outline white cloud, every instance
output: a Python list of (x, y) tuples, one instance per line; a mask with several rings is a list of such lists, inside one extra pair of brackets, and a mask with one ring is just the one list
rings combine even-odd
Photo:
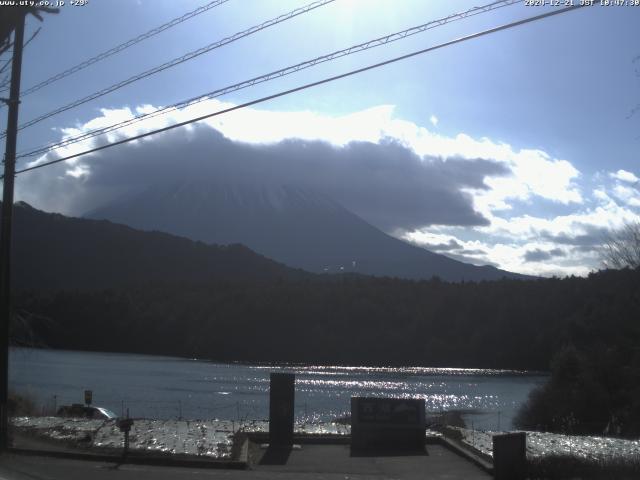
[[(567, 160), (552, 158), (544, 151), (527, 149), (516, 150), (506, 143), (496, 143), (486, 138), (477, 140), (465, 134), (449, 137), (436, 134), (415, 124), (393, 117), (393, 106), (385, 105), (341, 117), (328, 117), (309, 112), (277, 112), (242, 110), (214, 120), (209, 123), (232, 139), (257, 143), (262, 142), (276, 142), (286, 138), (300, 138), (310, 140), (322, 139), (337, 145), (344, 145), (353, 140), (377, 142), (386, 137), (395, 138), (422, 156), (459, 157), (470, 159), (484, 158), (500, 162), (513, 172), (510, 177), (493, 177), (486, 180), (491, 189), (483, 192), (473, 191), (477, 208), (483, 215), (494, 209), (509, 209), (509, 200), (528, 200), (536, 196), (564, 204), (583, 202), (582, 196), (575, 182), (579, 175), (578, 170)], [(438, 124), (437, 117), (431, 116), (431, 123)]]
[(433, 126), (437, 126), (439, 121), (438, 117), (434, 115), (431, 115), (429, 120)]
[[(608, 232), (619, 229), (626, 223), (640, 220), (638, 212), (628, 206), (622, 206), (612, 200), (603, 191), (597, 190), (598, 194), (609, 201), (594, 208), (581, 210), (574, 213), (546, 218), (529, 215), (516, 216), (509, 218), (492, 217), (490, 225), (464, 229), (441, 226), (422, 229), (404, 233), (405, 239), (429, 249), (455, 241), (462, 247), (439, 252), (456, 258), (467, 257), (469, 261), (478, 264), (493, 264), (505, 269), (535, 275), (584, 275), (602, 266), (600, 262), (600, 247), (604, 241)], [(526, 261), (527, 253), (536, 250), (543, 252), (562, 251), (563, 255), (551, 255), (543, 262)], [(465, 241), (464, 237), (472, 237)]]
[[(289, 138), (326, 141), (338, 146), (343, 146), (353, 141), (378, 142), (385, 136), (385, 127), (391, 120), (394, 107), (390, 105), (384, 105), (341, 116), (328, 116), (309, 111), (285, 112), (251, 109), (242, 109), (205, 121), (210, 125), (221, 132), (229, 139), (252, 143), (275, 143)], [(233, 106), (233, 104), (211, 100), (200, 105), (196, 111), (189, 111), (184, 117), (189, 117), (214, 110), (221, 110)]]
[(610, 174), (611, 177), (624, 182), (633, 183), (639, 182), (640, 180), (634, 173), (621, 169), (616, 172)]
[[(445, 158), (458, 156), (469, 159), (486, 158), (501, 163), (512, 171), (512, 175), (507, 177), (494, 177), (486, 180), (491, 189), (483, 192), (474, 192), (477, 208), (484, 214), (493, 209), (510, 209), (509, 201), (514, 199), (525, 201), (539, 197), (563, 204), (582, 203), (583, 199), (577, 184), (580, 173), (568, 160), (551, 158), (546, 152), (540, 150), (524, 149), (518, 150), (507, 144), (494, 142), (487, 138), (475, 139), (465, 134), (459, 134), (454, 137), (446, 137), (429, 131), (412, 123), (388, 116), (381, 131), (386, 135), (398, 139), (421, 155), (439, 156)], [(392, 110), (386, 110), (384, 114), (391, 115)]]
[(602, 187), (600, 187), (593, 190), (592, 194), (594, 198), (606, 204), (611, 202), (613, 201), (610, 196), (606, 193), (606, 190)]
[(84, 177), (89, 175), (90, 171), (88, 166), (86, 165), (78, 165), (73, 168), (69, 169), (66, 171), (66, 175), (70, 176), (74, 178), (79, 178)]
[(603, 205), (616, 204), (633, 209), (640, 207), (640, 180), (631, 172), (622, 169), (615, 172), (610, 172), (606, 174), (602, 171), (595, 174), (593, 180), (598, 183), (597, 187), (592, 192), (594, 198)]
[[(564, 246), (560, 249), (556, 243), (539, 239), (529, 239), (525, 242), (512, 241), (508, 243), (499, 241), (489, 237), (485, 237), (481, 240), (461, 240), (455, 233), (451, 234), (442, 232), (426, 231), (415, 231), (405, 234), (404, 238), (412, 243), (448, 256), (478, 265), (497, 265), (501, 268), (525, 274), (543, 276), (586, 275), (597, 266), (598, 258), (598, 252), (594, 250), (590, 251), (580, 251)], [(544, 252), (554, 252), (546, 260), (538, 262), (526, 260), (527, 253), (538, 250)], [(442, 249), (438, 247), (456, 243), (460, 248), (450, 249)]]
[(530, 239), (544, 234), (553, 236), (564, 235), (571, 237), (590, 234), (594, 229), (606, 230), (619, 228), (626, 222), (633, 221), (638, 218), (637, 214), (630, 210), (613, 203), (606, 206), (601, 206), (566, 215), (560, 215), (550, 218), (546, 218), (524, 215), (507, 219), (496, 217), (492, 218), (491, 226), (478, 228), (485, 233), (493, 235), (518, 236)]
[(619, 184), (614, 186), (613, 193), (617, 199), (630, 206), (635, 207), (640, 207), (640, 189), (627, 186), (625, 185)]

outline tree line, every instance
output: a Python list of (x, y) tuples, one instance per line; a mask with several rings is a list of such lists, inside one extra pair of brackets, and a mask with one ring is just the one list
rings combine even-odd
[(388, 365), (420, 365), (548, 370), (554, 353), (567, 345), (604, 345), (631, 353), (640, 336), (638, 323), (640, 274), (637, 269), (594, 273), (585, 278), (572, 277), (523, 281), (507, 280), (488, 282), (447, 283), (439, 280), (419, 281), (353, 276), (324, 276), (270, 281), (220, 281), (186, 284), (158, 283), (135, 287), (94, 290), (26, 290), (16, 294), (15, 303), (20, 318), (30, 317), (29, 327), (40, 343), (56, 348), (180, 355), (221, 360), (316, 362)]

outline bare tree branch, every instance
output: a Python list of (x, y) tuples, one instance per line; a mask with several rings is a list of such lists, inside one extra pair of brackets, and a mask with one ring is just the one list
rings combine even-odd
[(603, 263), (606, 268), (617, 269), (629, 268), (634, 269), (640, 267), (640, 221), (626, 224), (625, 226), (609, 235), (605, 242), (603, 256)]
[(0, 55), (10, 48), (12, 44), (10, 38), (15, 26), (20, 20), (22, 16), (31, 14), (41, 21), (43, 20), (42, 13), (56, 14), (59, 13), (59, 9), (47, 7), (26, 7), (4, 6), (0, 8)]

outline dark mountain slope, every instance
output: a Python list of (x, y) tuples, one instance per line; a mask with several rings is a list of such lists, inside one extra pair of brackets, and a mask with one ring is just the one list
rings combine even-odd
[(151, 283), (201, 282), (215, 280), (253, 280), (284, 278), (297, 278), (308, 274), (293, 270), (261, 256), (241, 245), (213, 246), (159, 232), (142, 232), (106, 221), (99, 221), (66, 217), (62, 215), (46, 213), (20, 202), (15, 205), (14, 213), (13, 260), (12, 270), (14, 289), (33, 288), (99, 288)]
[(109, 220), (145, 230), (159, 230), (213, 244), (242, 243), (257, 252), (277, 261), (313, 272), (352, 272), (370, 275), (389, 276), (412, 279), (427, 279), (436, 276), (449, 281), (472, 280), (489, 280), (525, 277), (488, 266), (474, 266), (411, 245), (386, 234), (323, 195), (291, 186), (268, 186), (253, 184), (234, 184), (198, 182), (184, 182), (171, 185), (155, 186), (136, 196), (118, 201), (87, 214), (89, 218)]

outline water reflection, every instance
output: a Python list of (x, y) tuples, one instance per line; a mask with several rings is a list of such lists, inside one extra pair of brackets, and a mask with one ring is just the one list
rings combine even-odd
[(82, 402), (84, 389), (93, 389), (94, 403), (121, 414), (129, 408), (132, 416), (162, 419), (229, 419), (233, 420), (264, 419), (268, 417), (269, 372), (288, 371), (296, 374), (296, 417), (299, 422), (308, 419), (327, 421), (348, 414), (351, 396), (388, 396), (425, 399), (427, 409), (435, 412), (454, 409), (463, 411), (469, 420), (479, 422), (489, 412), (499, 415), (503, 428), (510, 426), (511, 419), (532, 388), (546, 379), (544, 375), (504, 370), (487, 370), (454, 368), (269, 365), (225, 364), (199, 360), (139, 355), (24, 349), (11, 350), (11, 385), (13, 389), (31, 395), (45, 411), (60, 405)]

